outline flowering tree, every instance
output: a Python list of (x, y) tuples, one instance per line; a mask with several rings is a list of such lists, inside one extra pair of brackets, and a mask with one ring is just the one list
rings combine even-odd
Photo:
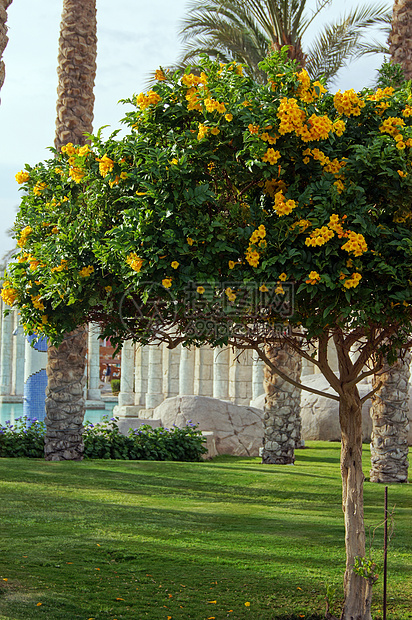
[[(342, 436), (341, 466), (347, 554), (342, 619), (371, 620), (371, 589), (376, 578), (372, 567), (363, 566), (364, 549), (361, 404), (357, 383), (380, 368), (383, 359), (408, 346), (411, 336), (412, 270), (411, 185), (412, 109), (409, 85), (396, 88), (382, 82), (380, 89), (329, 94), (320, 82), (312, 82), (304, 70), (297, 72), (283, 52), (261, 63), (269, 82), (262, 86), (243, 76), (241, 66), (216, 64), (204, 59), (197, 73), (166, 74), (159, 69), (154, 89), (126, 102), (134, 106), (124, 120), (130, 132), (119, 140), (116, 133), (104, 142), (99, 133), (88, 146), (64, 145), (54, 158), (18, 173), (17, 179), (26, 190), (15, 227), (20, 253), (12, 264), (1, 296), (9, 304), (18, 304), (27, 333), (42, 333), (58, 344), (66, 332), (88, 321), (100, 321), (104, 335), (120, 345), (126, 338), (142, 343), (165, 341), (170, 345), (229, 344), (254, 350), (273, 371), (288, 379), (266, 354), (267, 346), (283, 342), (317, 365), (337, 394), (324, 394), (338, 401)], [(336, 375), (328, 364), (328, 341), (335, 343), (340, 370)]]

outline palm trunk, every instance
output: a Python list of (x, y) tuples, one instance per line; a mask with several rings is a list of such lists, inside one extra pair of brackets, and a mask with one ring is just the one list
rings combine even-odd
[(385, 364), (381, 372), (375, 376), (373, 386), (374, 390), (382, 382), (381, 388), (372, 396), (371, 416), (373, 425), (371, 439), (371, 463), (370, 478), (371, 482), (396, 483), (408, 481), (408, 441), (409, 383), (411, 356), (410, 352), (406, 352), (403, 359), (399, 359), (392, 367)]
[[(264, 412), (264, 430), (262, 463), (271, 464), (291, 464), (295, 461), (294, 449), (299, 446), (301, 425), (300, 412), (300, 390), (278, 376), (269, 367), (265, 365), (265, 379), (264, 384), (266, 394)], [(302, 367), (301, 356), (287, 345), (279, 347), (267, 347), (266, 354), (271, 362), (293, 380), (299, 381)]]
[(342, 437), (341, 456), (342, 498), (342, 506), (344, 514), (345, 528), (346, 566), (344, 578), (344, 606), (340, 620), (371, 620), (372, 584), (366, 579), (354, 573), (353, 568), (355, 557), (365, 557), (365, 537), (363, 507), (363, 486), (364, 476), (362, 470), (362, 421), (360, 397), (356, 385), (349, 391), (345, 391), (344, 396), (341, 396), (339, 412)]
[[(94, 96), (93, 92), (96, 69), (96, 53), (97, 49), (96, 0), (63, 0), (63, 8), (59, 43), (58, 92), (55, 146), (59, 148), (69, 142), (80, 145), (86, 144), (85, 132), (92, 133)], [(50, 460), (78, 460), (83, 458), (83, 442), (82, 438), (85, 403), (83, 396), (87, 343), (87, 331), (82, 328), (66, 335), (65, 341), (59, 348), (51, 347), (48, 352), (48, 386), (46, 394), (46, 414), (45, 459)]]
[(8, 42), (7, 30), (8, 30), (6, 25), (7, 19), (7, 8), (11, 5), (12, 0), (0, 0), (0, 91), (4, 83), (5, 77), (5, 66), (3, 60), (3, 54)]
[(395, 0), (393, 10), (392, 29), (389, 38), (390, 54), (393, 62), (401, 64), (406, 78), (408, 80), (412, 79), (412, 0)]
[(45, 460), (82, 460), (84, 448), (82, 438), (85, 402), (84, 397), (86, 353), (87, 347), (87, 330), (82, 327), (70, 333), (59, 347), (48, 346), (48, 385), (46, 391), (46, 413)]
[(81, 145), (86, 143), (85, 132), (92, 133), (94, 98), (93, 90), (96, 72), (96, 61), (97, 47), (96, 0), (63, 0), (63, 8), (60, 32), (58, 62), (58, 92), (55, 147), (59, 148), (69, 142)]

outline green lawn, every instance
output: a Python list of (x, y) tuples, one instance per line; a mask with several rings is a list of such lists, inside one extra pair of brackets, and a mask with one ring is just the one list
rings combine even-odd
[[(339, 443), (310, 442), (307, 449), (297, 451), (296, 466), (262, 466), (258, 459), (224, 457), (202, 463), (99, 461), (53, 463), (26, 459), (0, 459), (0, 620), (89, 620), (160, 620), (247, 619), (252, 620), (323, 619), (325, 585), (334, 585), (340, 599), (344, 560), (344, 534), (340, 500)], [(412, 547), (411, 524), (412, 489), (406, 485), (390, 485), (389, 506), (396, 504), (394, 533), (389, 553), (388, 620), (412, 620)], [(365, 482), (365, 517), (368, 526), (380, 523), (383, 513), (383, 486)], [(382, 582), (380, 578), (375, 589), (374, 618), (381, 618)], [(381, 562), (383, 534), (381, 527), (376, 533), (373, 554)], [(369, 467), (369, 449), (364, 449), (365, 476)]]

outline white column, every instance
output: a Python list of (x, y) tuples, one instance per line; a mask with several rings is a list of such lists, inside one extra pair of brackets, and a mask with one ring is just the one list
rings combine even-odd
[(148, 363), (148, 346), (137, 346), (135, 357), (135, 383), (134, 392), (135, 390), (134, 401), (134, 405), (144, 408), (147, 389)]
[(157, 345), (149, 345), (148, 380), (148, 384), (146, 398), (146, 409), (153, 409), (159, 405), (164, 400), (163, 389), (162, 357), (162, 348)]
[(89, 323), (88, 330), (88, 351), (87, 355), (88, 361), (88, 379), (87, 400), (101, 400), (101, 393), (99, 388), (100, 382), (100, 343), (99, 336), (100, 332), (99, 325), (95, 323)]
[(194, 395), (194, 377), (195, 355), (194, 350), (181, 346), (180, 351), (179, 378), (179, 395)]
[(257, 354), (256, 352), (253, 352), (252, 357), (252, 400), (254, 400), (259, 396), (264, 393), (264, 363)]
[(11, 394), (12, 354), (12, 341), (13, 319), (12, 313), (7, 316), (2, 315), (5, 308), (4, 302), (1, 302), (1, 315), (2, 319), (1, 330), (1, 338), (0, 342), (1, 346), (0, 361), (0, 396), (7, 396)]
[(134, 393), (134, 366), (135, 344), (130, 340), (126, 340), (123, 345), (121, 356), (121, 373), (120, 390), (118, 402), (119, 407), (134, 405), (135, 394)]
[(228, 399), (229, 364), (229, 349), (226, 347), (216, 347), (214, 350), (213, 379), (213, 397), (226, 400)]
[(212, 349), (206, 346), (196, 348), (195, 355), (195, 365), (194, 388), (194, 393), (197, 395), (212, 397), (213, 395), (213, 361), (214, 355)]
[(249, 405), (252, 394), (252, 369), (249, 351), (244, 351), (242, 352), (238, 349), (230, 349), (229, 356), (230, 361), (229, 368), (229, 397), (231, 401), (238, 405)]
[(25, 350), (25, 337), (23, 328), (19, 322), (19, 314), (16, 309), (13, 314), (13, 336), (12, 341), (13, 355), (12, 384), (11, 388), (12, 394), (18, 397), (23, 397), (24, 387), (24, 372)]

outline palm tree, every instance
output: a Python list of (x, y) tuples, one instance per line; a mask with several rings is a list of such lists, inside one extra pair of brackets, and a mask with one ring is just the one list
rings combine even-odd
[(248, 74), (258, 81), (264, 80), (264, 75), (257, 65), (269, 52), (278, 50), (285, 45), (289, 46), (289, 57), (296, 60), (301, 67), (305, 67), (312, 79), (318, 79), (324, 75), (327, 81), (332, 81), (340, 69), (359, 52), (369, 28), (385, 25), (390, 21), (390, 13), (386, 4), (365, 4), (354, 9), (333, 23), (323, 26), (309, 46), (305, 48), (303, 41), (308, 29), (326, 7), (332, 4), (333, 0), (318, 0), (316, 9), (310, 13), (306, 11), (306, 0), (206, 0), (192, 0), (188, 8), (188, 15), (183, 21), (180, 33), (185, 46), (181, 62), (182, 66), (194, 64), (199, 54), (205, 53), (224, 62), (236, 61), (246, 65)]
[(0, 91), (4, 83), (5, 77), (5, 66), (3, 60), (2, 61), (4, 51), (7, 45), (8, 40), (6, 23), (7, 21), (7, 10), (13, 0), (0, 0)]
[[(96, 0), (63, 0), (58, 59), (58, 95), (55, 146), (59, 148), (69, 142), (81, 145), (86, 143), (85, 132), (92, 133), (94, 97), (93, 90), (96, 71), (97, 38), (96, 9)], [(87, 331), (83, 326), (67, 335), (60, 347), (49, 347), (48, 356), (48, 386), (46, 392), (46, 419), (45, 456), (46, 460), (79, 460), (83, 458), (83, 441), (82, 436), (85, 407), (84, 396), (85, 368), (87, 344)]]
[[(410, 352), (406, 352), (393, 366), (385, 364), (381, 372), (374, 379), (374, 387), (380, 387), (372, 399), (371, 415), (372, 421), (370, 481), (375, 482), (408, 482), (408, 418), (409, 382), (411, 358)], [(393, 10), (392, 28), (389, 37), (389, 48), (392, 62), (401, 64), (406, 80), (412, 79), (412, 0), (395, 0)]]

